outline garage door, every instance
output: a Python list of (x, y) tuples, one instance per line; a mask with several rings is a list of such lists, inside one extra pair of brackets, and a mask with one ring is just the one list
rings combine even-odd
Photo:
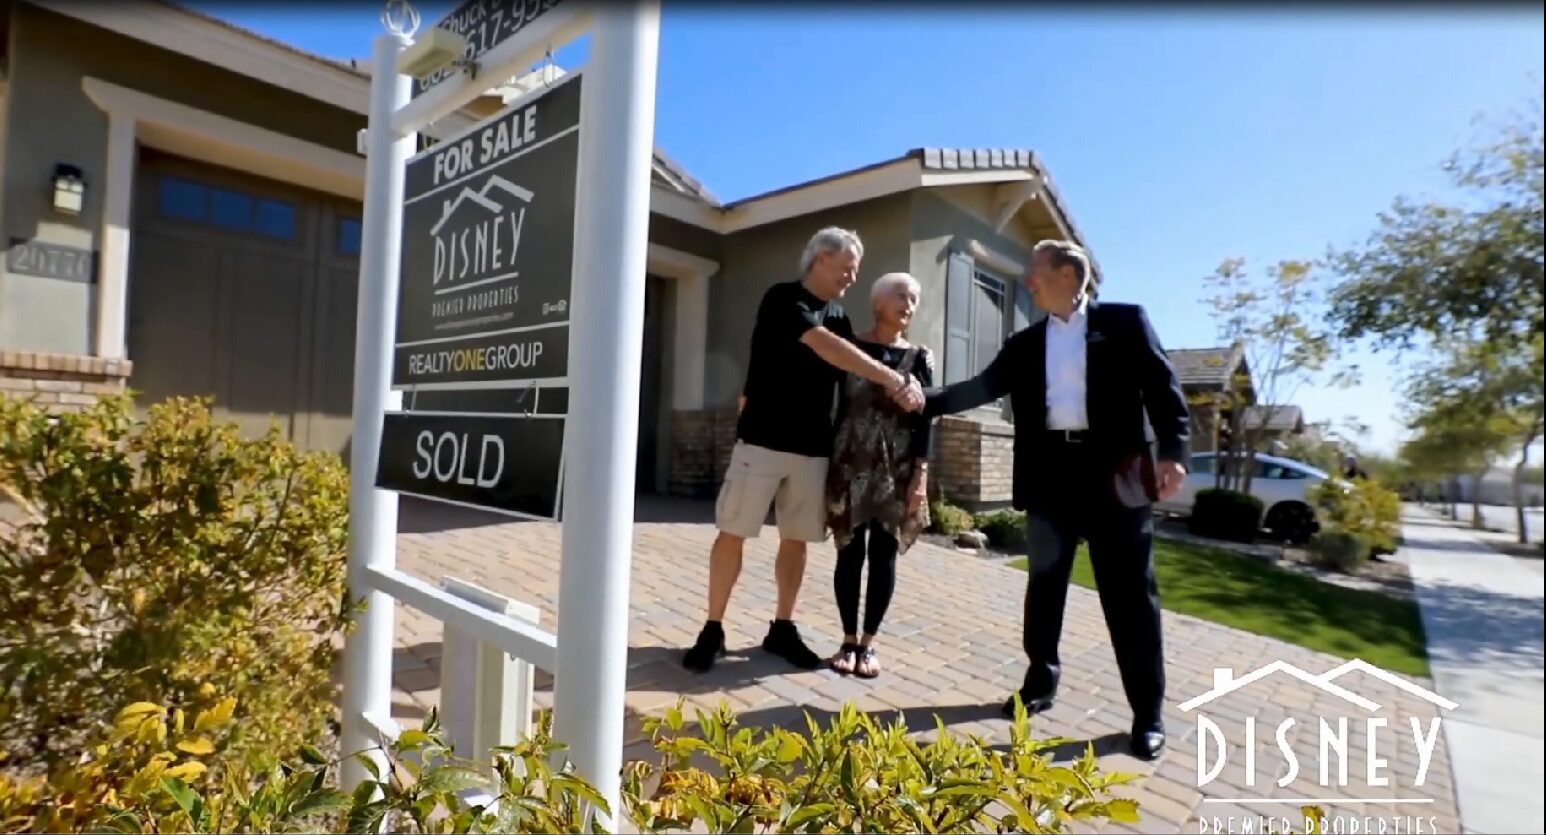
[(133, 366), (130, 384), (145, 405), (173, 396), (213, 396), (218, 416), (239, 423), (245, 432), (258, 436), (276, 421), (288, 438), (308, 449), (346, 452), (349, 439), (360, 219), (359, 203), (146, 150), (137, 173), (129, 300), (128, 353)]

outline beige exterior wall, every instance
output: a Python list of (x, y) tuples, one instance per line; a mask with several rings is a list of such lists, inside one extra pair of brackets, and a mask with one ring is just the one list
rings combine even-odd
[[(10, 47), (6, 104), (8, 136), (3, 148), (0, 222), (7, 246), (17, 239), (67, 245), (99, 253), (109, 140), (109, 118), (83, 91), (83, 78), (92, 77), (352, 154), (362, 118), (338, 108), (21, 3), (11, 5)], [(0, 348), (70, 355), (94, 354), (97, 285), (8, 273), (0, 274)], [(81, 168), (87, 184), (86, 202), (79, 216), (61, 215), (51, 207), (51, 177), (58, 162)]]

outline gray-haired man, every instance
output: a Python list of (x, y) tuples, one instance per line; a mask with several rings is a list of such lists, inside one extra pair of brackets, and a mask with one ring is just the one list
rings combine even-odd
[(781, 540), (775, 566), (778, 594), (776, 616), (763, 642), (762, 649), (806, 670), (820, 667), (824, 660), (806, 646), (793, 622), (793, 612), (805, 570), (807, 544), (826, 539), (825, 477), (834, 431), (833, 412), (838, 382), (845, 371), (887, 387), (906, 409), (922, 408), (922, 393), (914, 380), (882, 365), (851, 344), (854, 328), (837, 301), (856, 280), (864, 247), (855, 233), (831, 226), (815, 233), (799, 260), (803, 278), (774, 285), (765, 293), (757, 312), (736, 442), (716, 506), (717, 537), (710, 554), (707, 622), (682, 662), (687, 669), (705, 673), (726, 648), (722, 621), (741, 569), (745, 539), (758, 537), (770, 506), (774, 507)]
[[(1136, 305), (1093, 301), (1089, 259), (1080, 247), (1063, 241), (1043, 241), (1036, 246), (1026, 284), (1046, 319), (1011, 336), (994, 360), (977, 377), (928, 392), (925, 416), (958, 413), (1009, 396), (1014, 413), (1013, 506), (1027, 513), (1030, 565), (1022, 639), (1030, 665), (1018, 697), (1032, 713), (1051, 708), (1060, 678), (1059, 644), (1070, 574), (1079, 540), (1086, 541), (1118, 668), (1134, 716), (1129, 749), (1141, 759), (1156, 759), (1166, 743), (1162, 716), (1165, 688), (1160, 605), (1152, 558), (1152, 503), (1175, 493), (1183, 484), (1189, 437), (1189, 409), (1179, 380), (1144, 310)], [(1004, 712), (1013, 714), (1013, 695)]]

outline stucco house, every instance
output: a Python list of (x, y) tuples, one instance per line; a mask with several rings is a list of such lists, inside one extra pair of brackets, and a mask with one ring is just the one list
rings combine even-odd
[[(88, 3), (65, 0), (0, 1), (0, 218), (8, 251), (0, 281), (0, 391), (37, 395), (66, 409), (128, 385), (145, 403), (176, 395), (213, 395), (220, 414), (257, 433), (274, 420), (306, 448), (343, 451), (348, 445), (363, 172), (358, 139), (366, 119), (369, 79), (360, 67), (303, 52), (213, 18), (158, 0)], [(1029, 150), (928, 149), (726, 204), (662, 153), (655, 157), (651, 207), (638, 481), (642, 491), (704, 496), (713, 492), (729, 452), (755, 306), (769, 284), (794, 277), (800, 248), (816, 229), (833, 223), (857, 230), (867, 245), (861, 279), (847, 306), (861, 325), (868, 324), (868, 285), (885, 271), (908, 270), (921, 281), (925, 293), (912, 337), (936, 350), (945, 381), (960, 380), (986, 365), (1008, 334), (1040, 318), (1021, 283), (1033, 243), (1045, 237), (1086, 243), (1041, 160)], [(998, 406), (942, 424), (935, 480), (946, 496), (968, 505), (998, 504), (1009, 499), (1010, 416)], [(527, 82), (511, 82), (433, 126), (432, 134), (446, 136), (497, 110)]]
[(1194, 453), (1218, 451), (1222, 433), (1229, 431), (1234, 410), (1239, 407), (1250, 408), (1256, 403), (1256, 392), (1243, 344), (1229, 346), (1173, 349), (1167, 352), (1176, 370), (1191, 409), (1191, 448)]

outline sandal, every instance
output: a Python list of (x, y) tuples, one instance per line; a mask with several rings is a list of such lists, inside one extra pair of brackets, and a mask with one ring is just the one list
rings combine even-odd
[(854, 675), (866, 679), (875, 679), (880, 673), (880, 667), (876, 651), (873, 645), (865, 645), (857, 648), (857, 658), (854, 668)]
[(855, 670), (857, 663), (856, 657), (860, 650), (859, 644), (843, 643), (839, 650), (829, 661), (829, 666), (835, 671), (844, 675), (852, 674)]

